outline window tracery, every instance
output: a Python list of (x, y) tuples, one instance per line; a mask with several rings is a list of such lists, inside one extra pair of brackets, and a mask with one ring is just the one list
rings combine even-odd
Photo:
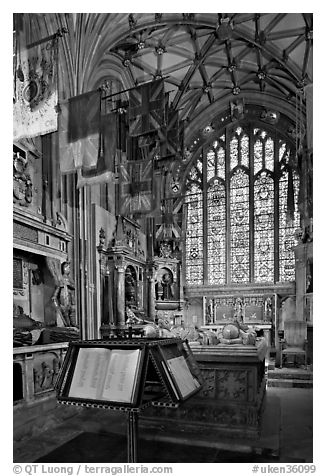
[[(295, 280), (295, 268), (293, 248), (296, 244), (295, 230), (300, 226), (300, 216), (298, 208), (299, 178), (293, 163), (293, 152), (289, 143), (276, 132), (252, 126), (236, 126), (233, 130), (225, 132), (218, 137), (214, 137), (210, 145), (203, 149), (198, 160), (193, 165), (186, 179), (186, 195), (185, 199), (186, 215), (186, 244), (185, 248), (186, 282), (190, 285), (215, 285), (257, 283), (270, 283)], [(289, 210), (290, 196), (292, 192), (293, 210)]]

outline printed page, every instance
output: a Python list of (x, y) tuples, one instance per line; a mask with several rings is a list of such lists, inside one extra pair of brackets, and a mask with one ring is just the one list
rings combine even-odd
[(125, 349), (114, 349), (111, 353), (110, 363), (107, 372), (104, 383), (102, 398), (105, 400), (128, 403), (133, 401), (136, 382), (137, 380), (140, 355), (140, 349), (131, 350)]
[(180, 356), (172, 359), (168, 359), (167, 362), (169, 368), (171, 372), (174, 377), (182, 396), (185, 397), (191, 393), (200, 386), (199, 382), (195, 379), (191, 373), (184, 357)]
[(171, 388), (174, 393), (175, 396), (179, 401), (180, 399), (179, 395), (175, 387), (175, 385), (171, 377), (170, 372), (167, 367), (164, 360), (162, 360), (161, 364), (169, 381), (170, 385)]
[(69, 397), (85, 398), (92, 399), (100, 399), (102, 392), (104, 379), (106, 374), (110, 359), (111, 350), (106, 348), (94, 348), (80, 347), (78, 353), (77, 360), (71, 384), (69, 392)]

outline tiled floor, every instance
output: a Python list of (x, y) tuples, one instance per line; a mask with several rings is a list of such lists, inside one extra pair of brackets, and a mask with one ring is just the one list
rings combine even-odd
[[(258, 446), (277, 449), (277, 462), (306, 463), (313, 462), (313, 390), (309, 388), (267, 388), (266, 402), (268, 407), (265, 411), (264, 427)], [(47, 455), (85, 432), (99, 434), (105, 431), (121, 435), (126, 433), (125, 418), (118, 412), (103, 412), (103, 410), (82, 409), (82, 412), (71, 418), (58, 427), (50, 429), (38, 436), (14, 445), (14, 462), (33, 462), (40, 460)], [(220, 451), (224, 451), (223, 458), (229, 449), (239, 448), (240, 453), (245, 447), (244, 442), (233, 441), (229, 444), (227, 440), (221, 439), (211, 442), (207, 442), (207, 446), (216, 448)], [(167, 443), (177, 442), (170, 434), (165, 436)], [(154, 439), (149, 435), (145, 435), (143, 427), (139, 431), (145, 437)], [(195, 444), (201, 444), (196, 440)], [(226, 462), (232, 462), (232, 455), (231, 460)]]

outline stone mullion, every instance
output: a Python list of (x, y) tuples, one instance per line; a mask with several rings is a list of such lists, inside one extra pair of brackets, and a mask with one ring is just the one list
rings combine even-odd
[(253, 127), (250, 127), (249, 144), (249, 281), (254, 283), (254, 262), (255, 258), (254, 229), (254, 138)]
[(225, 134), (225, 168), (226, 166), (225, 175), (225, 183), (226, 189), (225, 187), (226, 199), (226, 284), (230, 284), (231, 280), (231, 236), (230, 213), (230, 133), (228, 129), (226, 129)]
[(281, 174), (280, 175), (279, 156), (278, 158), (279, 150), (279, 141), (277, 136), (275, 132), (274, 137), (274, 281), (275, 283), (280, 280), (279, 271), (279, 225), (279, 182)]

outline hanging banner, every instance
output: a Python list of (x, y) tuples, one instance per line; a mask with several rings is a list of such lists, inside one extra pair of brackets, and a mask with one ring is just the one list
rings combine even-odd
[(137, 136), (149, 133), (160, 129), (164, 122), (164, 84), (163, 80), (158, 80), (141, 85), (130, 92), (129, 101), (129, 136)]
[(78, 172), (77, 188), (87, 185), (114, 182), (115, 176), (115, 171), (118, 137), (119, 115), (112, 113), (101, 116), (100, 132), (101, 130), (100, 139), (100, 151), (96, 166), (95, 168), (89, 169), (85, 169), (81, 168)]
[(128, 215), (138, 213), (148, 213), (152, 212), (154, 204), (153, 189), (153, 162), (151, 158), (146, 161), (132, 161), (120, 166), (121, 193), (120, 210), (120, 215)]
[(79, 148), (80, 157), (78, 159), (77, 168), (80, 167), (87, 169), (96, 168), (100, 150), (100, 131), (101, 109), (101, 91), (95, 90), (69, 99), (68, 135), (68, 142), (75, 143), (77, 148)]
[(75, 142), (73, 143), (69, 142), (69, 102), (60, 103), (59, 126), (58, 130), (59, 134), (59, 158), (60, 170), (62, 174), (73, 173), (77, 169), (81, 167), (81, 163), (80, 142)]
[(57, 74), (58, 46), (58, 39), (56, 38), (20, 52), (20, 64), (16, 63), (19, 71), (16, 75), (15, 99), (13, 109), (13, 132), (14, 140), (33, 137), (46, 134), (57, 130), (57, 105), (58, 101)]
[(158, 133), (160, 140), (160, 154), (161, 158), (170, 157), (175, 157), (177, 154), (182, 155), (183, 147), (184, 126), (183, 121), (179, 121), (179, 111), (177, 110), (168, 109), (166, 116), (167, 120), (166, 122), (166, 126), (159, 130)]

